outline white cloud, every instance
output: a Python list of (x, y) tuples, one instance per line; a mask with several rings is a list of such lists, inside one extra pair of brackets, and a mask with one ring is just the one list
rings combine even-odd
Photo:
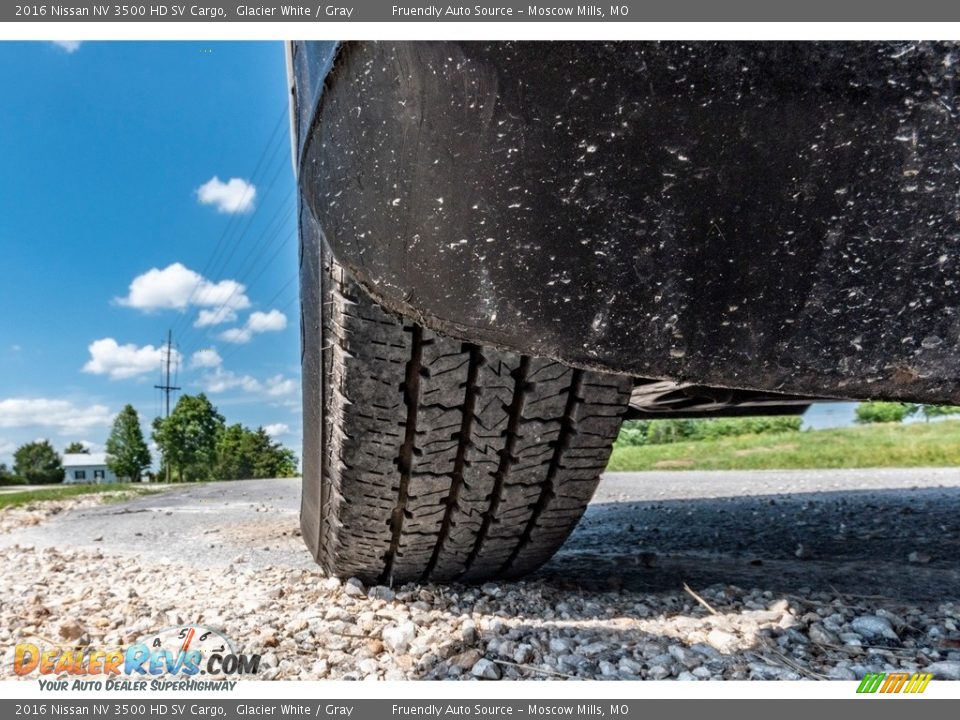
[(248, 318), (246, 326), (252, 332), (256, 333), (281, 331), (287, 327), (287, 317), (281, 312), (275, 309), (265, 313), (257, 311), (252, 313)]
[(11, 346), (11, 350), (14, 352), (22, 352), (22, 348), (19, 344), (15, 344)]
[(252, 335), (251, 331), (245, 328), (231, 328), (224, 331), (218, 336), (221, 340), (235, 344), (243, 344), (247, 343), (252, 339)]
[(274, 438), (278, 436), (284, 435), (289, 433), (289, 426), (284, 423), (274, 423), (263, 426), (263, 429), (268, 435)]
[(86, 431), (93, 428), (110, 426), (114, 414), (105, 406), (97, 404), (81, 407), (70, 401), (40, 398), (9, 398), (0, 401), (0, 428), (42, 427), (54, 429), (64, 435)]
[(251, 313), (243, 327), (227, 329), (219, 335), (220, 339), (235, 344), (244, 344), (250, 342), (254, 334), (266, 332), (276, 332), (281, 331), (287, 327), (287, 318), (285, 314), (275, 309), (265, 313), (257, 311)]
[(234, 322), (237, 318), (237, 314), (232, 308), (224, 306), (213, 310), (200, 310), (197, 319), (194, 323), (194, 327), (200, 328), (204, 327), (213, 326), (229, 322)]
[(216, 175), (196, 190), (199, 203), (206, 205), (215, 205), (220, 213), (246, 213), (252, 208), (256, 194), (256, 187), (240, 178), (231, 178), (225, 184)]
[[(106, 375), (115, 380), (130, 378), (160, 370), (162, 363), (166, 361), (167, 352), (165, 348), (148, 345), (141, 347), (131, 343), (120, 345), (114, 338), (104, 338), (92, 342), (88, 348), (91, 358), (83, 367), (83, 371), (91, 374)], [(180, 353), (174, 349), (171, 354), (172, 363), (180, 363)]]
[(297, 384), (295, 380), (283, 377), (282, 375), (276, 375), (267, 379), (266, 384), (266, 391), (269, 396), (278, 396), (287, 395), (295, 392), (297, 388)]
[(203, 385), (205, 392), (212, 394), (218, 394), (238, 387), (248, 392), (258, 392), (262, 389), (262, 385), (254, 378), (248, 375), (239, 375), (231, 371), (226, 371), (221, 368), (217, 368), (214, 372), (207, 375), (203, 378)]
[(201, 349), (192, 354), (190, 364), (190, 368), (215, 368), (221, 366), (222, 359), (218, 352), (214, 349)]
[(259, 394), (275, 398), (281, 398), (297, 391), (299, 384), (295, 379), (287, 378), (280, 374), (269, 377), (264, 381), (260, 381), (250, 375), (236, 373), (218, 366), (201, 378), (201, 385), (204, 391), (211, 394), (217, 394), (238, 388), (250, 394)]
[(233, 280), (224, 280), (215, 283), (178, 262), (161, 269), (153, 268), (135, 278), (131, 283), (127, 297), (115, 299), (118, 304), (146, 311), (165, 309), (183, 310), (191, 306), (218, 308), (223, 305), (229, 312), (249, 308), (250, 302), (245, 293), (246, 286)]
[(63, 41), (52, 41), (53, 44), (66, 52), (66, 53), (71, 54), (77, 51), (82, 46), (82, 41), (68, 40)]

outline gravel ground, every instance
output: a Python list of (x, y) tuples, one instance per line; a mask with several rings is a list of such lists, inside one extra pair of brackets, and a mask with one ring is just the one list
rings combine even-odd
[[(5, 534), (25, 528), (33, 527), (52, 519), (67, 511), (76, 511), (100, 506), (107, 502), (116, 501), (132, 497), (128, 491), (120, 491), (85, 495), (63, 500), (52, 500), (11, 507), (0, 508), (0, 535)], [(50, 488), (46, 486), (40, 488), (32, 487), (28, 488), (32, 490)]]
[[(248, 519), (242, 523), (224, 510), (222, 520), (185, 503), (193, 488), (95, 509), (90, 498), (4, 512), (0, 518), (0, 555), (7, 571), (0, 580), (0, 643), (10, 656), (14, 643), (32, 640), (96, 646), (124, 644), (166, 626), (193, 621), (221, 629), (246, 651), (263, 654), (261, 679), (837, 679), (854, 680), (869, 672), (925, 670), (942, 679), (960, 679), (960, 605), (955, 594), (957, 515), (960, 498), (957, 474), (929, 482), (928, 495), (896, 487), (878, 491), (847, 488), (843, 498), (806, 486), (796, 496), (783, 487), (771, 507), (769, 494), (717, 498), (707, 514), (677, 476), (675, 496), (632, 503), (615, 478), (606, 480), (597, 502), (562, 553), (533, 580), (517, 583), (490, 583), (479, 587), (411, 585), (389, 589), (329, 578), (303, 560), (294, 504), (274, 485), (234, 487)], [(148, 517), (181, 532), (183, 553), (169, 537), (163, 547), (128, 547), (104, 521), (131, 522), (130, 535), (160, 537)], [(825, 558), (827, 550), (841, 541), (819, 538), (822, 523), (836, 530), (845, 521), (853, 554), (893, 546), (891, 557), (871, 564), (871, 556)], [(896, 505), (913, 509), (886, 523), (888, 537), (865, 538), (875, 516), (888, 517)], [(950, 515), (942, 528), (915, 521), (926, 503)], [(900, 576), (881, 593), (852, 590), (867, 567), (867, 583)], [(100, 535), (78, 537), (76, 547), (64, 550), (64, 538), (73, 538), (71, 526), (100, 528)], [(725, 530), (743, 536), (746, 517), (757, 530), (752, 543), (723, 537)], [(201, 564), (191, 547), (202, 543), (217, 561)], [(185, 537), (177, 515), (204, 520)], [(0, 678), (12, 674), (11, 656), (0, 662)], [(706, 581), (720, 576), (735, 576), (738, 583)], [(211, 498), (224, 495), (222, 489), (208, 487)], [(598, 539), (605, 524), (609, 542)]]

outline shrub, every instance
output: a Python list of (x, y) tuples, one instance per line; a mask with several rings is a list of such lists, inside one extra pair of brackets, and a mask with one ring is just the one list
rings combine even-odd
[(624, 422), (617, 440), (617, 446), (635, 446), (665, 444), (686, 441), (707, 440), (752, 434), (775, 434), (799, 431), (802, 425), (802, 418), (798, 416), (771, 416), (767, 417), (683, 419), (631, 420)]
[(26, 484), (24, 480), (10, 471), (6, 464), (0, 463), (0, 486), (17, 485)]
[(960, 414), (960, 406), (944, 405), (922, 405), (919, 410), (927, 422), (932, 418), (939, 417), (943, 417), (953, 415)]
[(897, 402), (864, 402), (857, 405), (855, 421), (860, 424), (885, 423), (900, 423), (907, 417), (917, 412), (918, 408), (916, 404)]

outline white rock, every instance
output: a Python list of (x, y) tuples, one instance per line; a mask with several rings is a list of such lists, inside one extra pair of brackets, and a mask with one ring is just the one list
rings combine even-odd
[(462, 622), (460, 630), (461, 638), (465, 644), (470, 645), (475, 644), (479, 636), (474, 621), (469, 619)]
[(371, 658), (361, 660), (358, 664), (358, 669), (366, 675), (376, 675), (379, 670), (379, 664), (375, 659)]
[(738, 649), (739, 643), (737, 636), (725, 631), (717, 629), (713, 629), (707, 634), (706, 641), (709, 645), (724, 654), (730, 654)]
[(341, 587), (341, 582), (338, 578), (334, 577), (329, 577), (325, 579), (320, 585), (323, 590), (330, 592), (337, 590)]
[(396, 654), (400, 654), (405, 653), (416, 634), (416, 626), (411, 620), (403, 623), (385, 628), (382, 633), (382, 639), (385, 646), (390, 650)]

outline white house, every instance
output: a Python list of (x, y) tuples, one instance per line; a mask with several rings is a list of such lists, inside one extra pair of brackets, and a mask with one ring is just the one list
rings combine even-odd
[(75, 454), (63, 454), (63, 465), (65, 472), (64, 484), (117, 483), (117, 476), (107, 468), (106, 453), (79, 453)]

